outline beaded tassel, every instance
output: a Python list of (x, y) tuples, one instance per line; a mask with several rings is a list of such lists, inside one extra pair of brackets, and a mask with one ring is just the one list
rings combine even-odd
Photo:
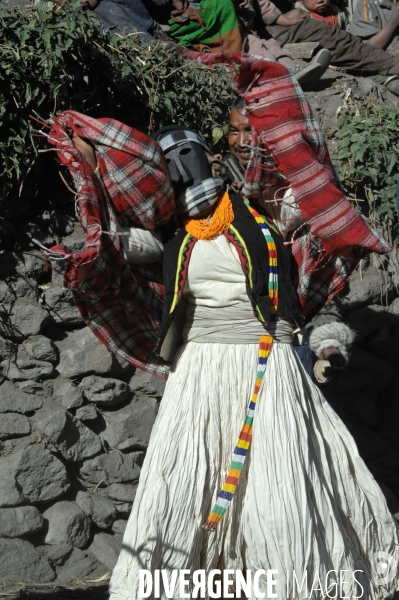
[[(272, 346), (273, 338), (269, 335), (260, 336), (257, 375), (253, 393), (247, 409), (244, 421), (226, 478), (215, 504), (203, 527), (210, 531), (215, 531), (218, 524), (223, 518), (234, 496), (244, 465), (245, 459), (248, 453), (252, 437), (254, 413), (269, 354)], [(269, 295), (271, 302), (271, 314), (275, 317), (278, 306), (278, 271), (276, 246), (265, 219), (250, 206), (246, 200), (247, 207), (261, 228), (267, 243), (269, 255)]]

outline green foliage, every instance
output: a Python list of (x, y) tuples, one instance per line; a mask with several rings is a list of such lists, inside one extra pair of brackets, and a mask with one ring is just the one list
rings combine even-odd
[(374, 106), (364, 103), (352, 106), (341, 111), (338, 121), (338, 127), (334, 137), (339, 141), (339, 149), (332, 157), (342, 182), (345, 192), (350, 198), (367, 201), (369, 209), (368, 214), (373, 221), (389, 229), (392, 220), (397, 221), (395, 202), (397, 181), (399, 172), (399, 112), (393, 107), (380, 105)]
[(80, 0), (75, 0), (48, 8), (45, 0), (41, 0), (35, 7), (0, 11), (0, 29), (2, 33), (0, 45), (0, 159), (3, 166), (0, 175), (0, 185), (3, 195), (15, 194), (34, 160), (39, 147), (47, 147), (45, 139), (35, 136), (34, 130), (41, 127), (29, 117), (36, 112), (46, 119), (50, 113), (69, 109), (80, 111), (95, 117), (112, 117), (150, 133), (163, 125), (175, 122), (189, 126), (201, 132), (211, 145), (219, 142), (228, 109), (235, 98), (233, 83), (226, 67), (221, 65), (211, 69), (183, 59), (180, 55), (159, 44), (146, 45), (133, 34), (109, 37), (93, 12), (82, 9)]

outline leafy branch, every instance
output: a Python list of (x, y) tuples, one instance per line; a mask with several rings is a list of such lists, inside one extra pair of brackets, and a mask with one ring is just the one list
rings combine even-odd
[(0, 49), (0, 158), (4, 166), (0, 175), (0, 193), (3, 197), (17, 195), (21, 184), (39, 148), (45, 146), (45, 141), (35, 136), (34, 131), (36, 126), (28, 116), (35, 111), (45, 118), (51, 113), (68, 109), (80, 111), (95, 117), (112, 117), (149, 133), (168, 123), (177, 122), (199, 130), (212, 145), (222, 140), (226, 113), (235, 97), (234, 87), (227, 68), (221, 65), (211, 69), (186, 60), (160, 43), (144, 44), (135, 33), (121, 36), (110, 36), (103, 28), (102, 23), (93, 12), (82, 10), (80, 0), (47, 7), (47, 2), (41, 1), (35, 6), (0, 11), (0, 27), (2, 34)]
[[(399, 112), (394, 107), (383, 105), (372, 105), (368, 103), (354, 103), (341, 111), (338, 121), (338, 126), (334, 136), (339, 141), (339, 149), (332, 157), (337, 169), (347, 196), (355, 201), (359, 199), (367, 202), (362, 205), (362, 209), (374, 224), (382, 226), (386, 233), (390, 235), (397, 233), (396, 189), (399, 171)], [(368, 207), (366, 212), (364, 204)]]

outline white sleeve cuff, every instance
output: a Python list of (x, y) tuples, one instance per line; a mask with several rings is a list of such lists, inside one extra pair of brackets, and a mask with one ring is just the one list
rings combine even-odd
[(338, 348), (344, 357), (346, 361), (349, 359), (349, 353), (350, 347), (355, 338), (355, 332), (347, 325), (343, 323), (332, 322), (315, 328), (310, 335), (309, 342), (310, 349), (315, 353), (318, 358), (323, 358), (323, 350), (332, 347)]

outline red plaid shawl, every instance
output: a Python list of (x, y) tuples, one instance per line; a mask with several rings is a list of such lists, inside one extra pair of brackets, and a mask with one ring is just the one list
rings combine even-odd
[(238, 91), (245, 101), (249, 121), (255, 131), (254, 144), (258, 146), (253, 159), (248, 166), (243, 193), (250, 197), (257, 197), (264, 184), (276, 181), (273, 172), (264, 164), (263, 157), (272, 158), (276, 167), (288, 180), (295, 199), (306, 221), (305, 225), (295, 232), (291, 240), (297, 290), (304, 315), (309, 319), (313, 316), (343, 287), (345, 282), (362, 257), (371, 252), (386, 253), (391, 246), (371, 228), (337, 187), (330, 156), (322, 132), (298, 83), (283, 66), (276, 62), (255, 59), (236, 53), (228, 55), (218, 54), (202, 54), (184, 49), (183, 54), (204, 64), (227, 63), (237, 70), (236, 81)]
[[(120, 123), (109, 119), (96, 120), (75, 112), (68, 111), (53, 117), (49, 141), (57, 147), (59, 159), (71, 170), (78, 193), (76, 202), (80, 221), (86, 232), (86, 243), (83, 252), (70, 254), (61, 246), (50, 248), (49, 256), (66, 259), (64, 283), (71, 291), (84, 320), (98, 338), (112, 351), (136, 366), (166, 379), (168, 369), (150, 356), (156, 341), (157, 332), (162, 314), (163, 298), (162, 269), (138, 267), (130, 269), (122, 254), (116, 215), (128, 225), (139, 225), (150, 230), (169, 222), (174, 213), (173, 191), (162, 151), (157, 144), (147, 136)], [(72, 131), (93, 142), (103, 181), (98, 179), (71, 141)]]
[[(81, 222), (87, 233), (86, 246), (83, 252), (71, 256), (61, 247), (51, 248), (52, 253), (67, 260), (65, 285), (70, 287), (83, 318), (98, 338), (111, 350), (133, 364), (163, 378), (167, 378), (167, 368), (155, 361), (151, 354), (154, 347), (163, 304), (163, 290), (161, 273), (155, 269), (129, 268), (122, 256), (115, 215), (150, 229), (169, 221), (173, 213), (172, 189), (166, 171), (166, 164), (158, 145), (146, 136), (118, 122), (105, 119), (98, 121), (73, 112), (65, 112), (54, 118), (50, 139), (57, 148), (60, 159), (72, 172), (78, 192), (77, 201)], [(295, 198), (307, 222), (295, 235), (292, 241), (292, 252), (297, 274), (297, 287), (304, 314), (310, 318), (339, 291), (361, 257), (372, 251), (383, 253), (390, 248), (367, 224), (337, 188), (327, 146), (300, 87), (279, 63), (249, 58), (239, 54), (228, 55), (202, 54), (191, 51), (183, 51), (187, 56), (208, 64), (225, 62), (237, 69), (237, 89), (246, 101), (250, 121), (254, 128), (258, 150), (247, 170), (246, 194), (255, 198), (265, 182), (271, 181), (275, 175), (263, 163), (262, 156), (272, 157), (276, 165), (289, 181)], [(94, 143), (105, 187), (95, 176), (69, 139), (72, 130)]]

